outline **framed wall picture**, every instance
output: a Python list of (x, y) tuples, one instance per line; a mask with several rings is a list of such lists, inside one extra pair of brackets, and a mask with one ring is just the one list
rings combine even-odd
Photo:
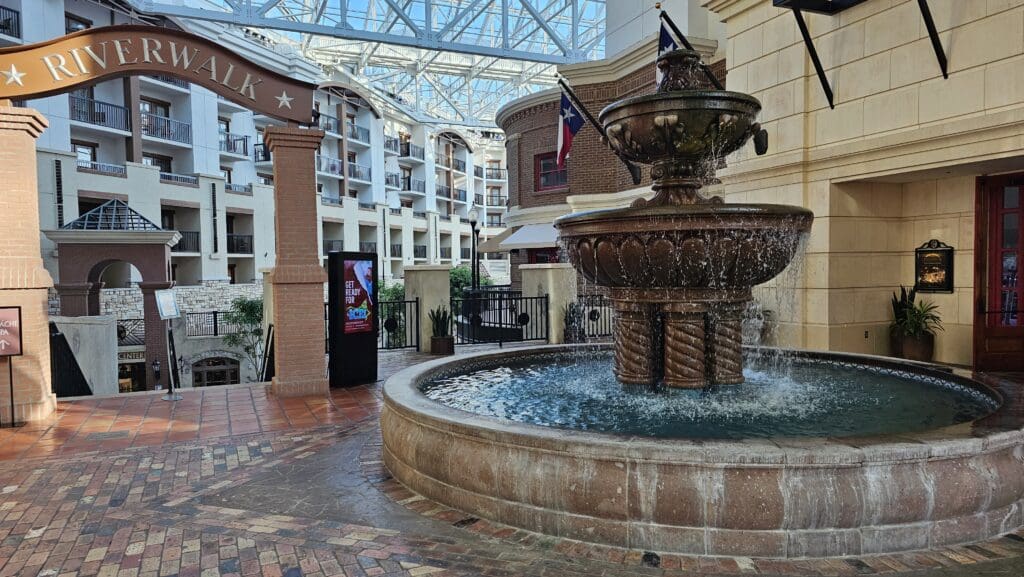
[(954, 248), (936, 239), (931, 239), (915, 250), (915, 290), (922, 293), (954, 293)]

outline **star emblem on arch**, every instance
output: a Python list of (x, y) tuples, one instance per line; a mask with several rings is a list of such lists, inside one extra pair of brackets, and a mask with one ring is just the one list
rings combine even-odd
[(6, 77), (6, 81), (5, 85), (9, 85), (15, 83), (20, 86), (24, 86), (22, 79), (26, 74), (17, 70), (14, 64), (11, 64), (10, 70), (0, 70), (0, 74), (2, 74)]
[(278, 108), (287, 107), (288, 109), (292, 109), (291, 102), (295, 98), (288, 96), (287, 91), (282, 91), (281, 95), (274, 97), (279, 101)]

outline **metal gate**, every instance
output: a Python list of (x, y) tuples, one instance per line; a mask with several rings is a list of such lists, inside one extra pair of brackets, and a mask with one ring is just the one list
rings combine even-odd
[(610, 338), (613, 334), (614, 314), (610, 300), (602, 294), (579, 295), (577, 302), (580, 311), (582, 327), (584, 334), (588, 340)]
[(413, 300), (393, 301), (382, 301), (378, 303), (378, 350), (391, 350), (409, 348), (418, 348), (420, 331), (419, 320), (419, 298)]
[(530, 341), (547, 341), (549, 336), (548, 313), (548, 296), (532, 297), (523, 297), (521, 293), (510, 291), (477, 291), (460, 298), (451, 299), (453, 334), (457, 345), (484, 343), (496, 343)]

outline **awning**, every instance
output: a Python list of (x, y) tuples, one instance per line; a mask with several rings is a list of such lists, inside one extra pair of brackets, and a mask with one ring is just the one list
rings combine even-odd
[(557, 247), (558, 232), (551, 223), (544, 224), (530, 224), (510, 229), (482, 243), (478, 250), (485, 253), (506, 252), (512, 250)]

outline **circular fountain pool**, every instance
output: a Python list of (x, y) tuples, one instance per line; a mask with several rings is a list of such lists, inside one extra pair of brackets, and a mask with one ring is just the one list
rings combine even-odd
[(427, 397), (450, 407), (481, 415), (544, 426), (659, 438), (724, 439), (783, 437), (842, 437), (904, 433), (938, 428), (978, 419), (994, 410), (999, 403), (989, 394), (956, 381), (904, 370), (798, 357), (789, 362), (777, 362), (776, 358), (750, 359), (744, 372), (745, 384), (696, 390), (621, 385), (612, 374), (612, 355), (607, 350), (514, 358), (475, 371), (441, 376), (420, 386)]
[(705, 392), (639, 389), (619, 385), (610, 373), (607, 347), (564, 346), (509, 350), (430, 361), (398, 373), (387, 381), (381, 420), (384, 462), (396, 479), (422, 495), (472, 515), (555, 536), (635, 549), (693, 554), (774, 557), (845, 556), (932, 548), (986, 539), (1021, 527), (1024, 491), (1024, 411), (1017, 391), (988, 386), (954, 373), (878, 357), (798, 352), (791, 370), (780, 372), (752, 359), (747, 370), (748, 382)]

